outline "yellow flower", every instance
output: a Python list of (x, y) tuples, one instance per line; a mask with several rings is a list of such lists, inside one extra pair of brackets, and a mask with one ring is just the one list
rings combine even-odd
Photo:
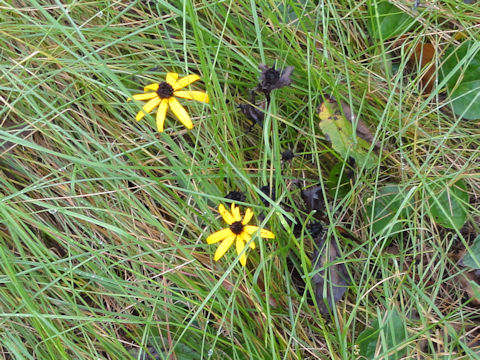
[[(143, 94), (136, 94), (131, 97), (136, 100), (148, 101), (138, 113), (136, 116), (137, 121), (141, 120), (146, 114), (150, 112), (156, 107), (158, 107), (156, 119), (157, 128), (159, 132), (163, 132), (164, 124), (168, 106), (184, 126), (188, 129), (193, 129), (193, 124), (190, 117), (185, 109), (175, 97), (193, 100), (209, 103), (209, 98), (207, 94), (201, 91), (178, 91), (201, 78), (197, 75), (188, 75), (178, 80), (178, 73), (167, 73), (165, 82), (152, 84), (145, 86)], [(129, 97), (127, 101), (132, 100)]]
[[(245, 246), (251, 239), (251, 237), (260, 227), (252, 225), (247, 225), (254, 215), (252, 210), (248, 207), (242, 220), (239, 207), (232, 203), (231, 205), (231, 212), (226, 209), (224, 205), (220, 204), (219, 207), (219, 212), (224, 220), (229, 226), (210, 235), (206, 240), (208, 244), (213, 244), (222, 241), (215, 253), (214, 260), (218, 261), (226, 252), (230, 248), (235, 241), (238, 256), (242, 252)], [(264, 229), (260, 229), (260, 237), (273, 239), (276, 236), (271, 232)], [(245, 253), (240, 258), (240, 262), (244, 267), (246, 264), (246, 257)], [(252, 241), (250, 245), (251, 249), (255, 249), (255, 243)]]

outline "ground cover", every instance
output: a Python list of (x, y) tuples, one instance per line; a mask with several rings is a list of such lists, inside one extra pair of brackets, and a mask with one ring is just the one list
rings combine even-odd
[[(243, 1), (74, 1), (70, 2), (0, 1), (0, 355), (7, 359), (315, 359), (477, 358), (479, 351), (479, 171), (479, 4), (448, 0), (443, 2)], [(155, 93), (159, 100), (137, 116), (155, 95), (135, 99), (134, 95)], [(164, 99), (169, 99), (165, 119), (156, 118)], [(189, 117), (175, 104), (179, 100)]]

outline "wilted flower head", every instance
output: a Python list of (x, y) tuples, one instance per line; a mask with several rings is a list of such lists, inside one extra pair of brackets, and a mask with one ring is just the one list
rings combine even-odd
[(295, 156), (295, 155), (290, 149), (286, 149), (286, 150), (282, 152), (281, 157), (282, 161), (286, 162), (294, 158)]
[(225, 199), (233, 200), (235, 202), (244, 202), (246, 199), (246, 197), (244, 193), (239, 191), (230, 191), (225, 197)]
[(320, 185), (314, 186), (307, 189), (303, 189), (301, 192), (301, 196), (306, 206), (308, 212), (316, 211), (314, 217), (316, 218), (320, 217), (325, 209), (324, 196), (324, 188)]
[(264, 64), (260, 64), (259, 69), (261, 70), (260, 81), (258, 85), (255, 89), (256, 91), (260, 91), (264, 93), (268, 102), (270, 99), (270, 92), (275, 89), (290, 85), (291, 83), (291, 79), (290, 77), (294, 69), (294, 66), (289, 66), (280, 72), (273, 67), (268, 67)]
[[(276, 193), (275, 188), (272, 187), (268, 185), (267, 185), (260, 187), (260, 189), (259, 190), (269, 197), (270, 197), (271, 200), (275, 201), (276, 199)], [(262, 197), (260, 197), (261, 200), (265, 206), (270, 206), (270, 204), (267, 200)]]
[(263, 125), (264, 115), (264, 111), (260, 110), (265, 108), (265, 102), (263, 102), (258, 106), (254, 106), (250, 104), (239, 104), (239, 107), (242, 112), (247, 118), (251, 122), (250, 124), (252, 128), (255, 124), (258, 124), (261, 128)]

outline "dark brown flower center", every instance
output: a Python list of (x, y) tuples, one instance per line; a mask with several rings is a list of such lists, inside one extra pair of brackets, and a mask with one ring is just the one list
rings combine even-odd
[(171, 85), (166, 82), (163, 82), (159, 84), (159, 87), (157, 91), (156, 91), (159, 97), (162, 98), (169, 98), (173, 96), (173, 93), (174, 91)]
[(280, 73), (276, 70), (273, 68), (271, 68), (267, 70), (264, 75), (265, 75), (265, 82), (270, 85), (272, 85), (276, 83), (278, 81), (280, 77)]
[(234, 234), (238, 235), (242, 233), (244, 226), (241, 221), (236, 221), (230, 225), (230, 229)]

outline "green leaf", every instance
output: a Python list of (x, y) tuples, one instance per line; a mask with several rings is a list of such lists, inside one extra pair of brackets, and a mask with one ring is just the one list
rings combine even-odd
[(478, 235), (475, 239), (473, 243), (470, 248), (470, 251), (464, 255), (463, 259), (462, 257), (462, 262), (464, 266), (470, 267), (474, 269), (480, 269), (480, 235)]
[(201, 354), (196, 350), (184, 344), (180, 343), (175, 347), (175, 354), (179, 359), (190, 360), (198, 360), (202, 358)]
[[(310, 10), (311, 4), (306, 0), (295, 0), (287, 2), (283, 1), (276, 1), (276, 5), (280, 14), (284, 14), (284, 22), (289, 23), (299, 20), (299, 16)], [(309, 8), (306, 7), (310, 4)]]
[(460, 229), (466, 221), (467, 217), (467, 211), (466, 207), (469, 201), (469, 196), (467, 192), (465, 183), (461, 180), (449, 186), (445, 179), (429, 185), (429, 186), (433, 193), (428, 199), (428, 203), (430, 207), (430, 213), (436, 223), (450, 229)]
[(469, 281), (470, 284), (472, 288), (472, 292), (473, 292), (475, 298), (480, 299), (480, 285), (475, 281)]
[(330, 170), (327, 181), (327, 184), (329, 191), (330, 196), (340, 198), (344, 198), (350, 192), (351, 188), (350, 179), (348, 175), (349, 171), (348, 165), (340, 162), (334, 165), (334, 167)]
[(369, 152), (370, 144), (365, 140), (354, 134), (353, 128), (351, 123), (345, 116), (334, 97), (325, 100), (320, 106), (319, 111), (320, 124), (319, 125), (326, 138), (332, 143), (332, 147), (344, 160), (351, 156), (359, 166), (363, 166), (367, 169), (371, 168), (377, 165), (378, 159), (377, 155), (372, 151)]
[(401, 188), (397, 185), (387, 185), (381, 188), (380, 188), (373, 201), (367, 202), (366, 209), (366, 214), (372, 224), (373, 231), (378, 235), (381, 235), (386, 227), (394, 221), (389, 238), (399, 232), (402, 228), (401, 219), (407, 219), (410, 213), (412, 201), (408, 201), (407, 206), (403, 205), (404, 206), (398, 215), (397, 220), (395, 217), (397, 212), (402, 206), (405, 196)]
[(463, 82), (451, 93), (452, 102), (451, 105), (453, 110), (458, 116), (463, 114), (463, 118), (467, 119), (472, 120), (480, 119), (480, 80), (475, 80), (477, 81)]
[(385, 353), (389, 353), (388, 359), (400, 359), (407, 353), (405, 348), (400, 349), (392, 353), (390, 351), (401, 343), (406, 339), (406, 330), (404, 320), (400, 316), (396, 310), (394, 310), (388, 314), (386, 319), (382, 319), (381, 324), (378, 319), (371, 324), (371, 328), (366, 329), (358, 336), (357, 343), (360, 348), (360, 355), (368, 359), (374, 359), (375, 357), (377, 346), (380, 342), (379, 349), (379, 354)]
[(368, 6), (370, 15), (369, 30), (373, 38), (387, 40), (403, 33), (415, 22), (415, 19), (410, 16), (388, 1), (379, 1), (381, 2), (370, 1)]
[(457, 47), (451, 46), (446, 50), (442, 60), (442, 64), (440, 68), (440, 80), (447, 78), (447, 88), (453, 88), (462, 75), (461, 82), (468, 82), (480, 79), (480, 45), (477, 41), (469, 40)]
[(466, 111), (463, 118), (473, 120), (480, 119), (480, 43), (471, 40), (465, 42), (457, 48), (451, 47), (445, 51), (444, 60), (440, 69), (439, 76), (441, 81), (447, 78), (446, 86), (452, 100), (451, 106), (456, 115), (461, 115)]

